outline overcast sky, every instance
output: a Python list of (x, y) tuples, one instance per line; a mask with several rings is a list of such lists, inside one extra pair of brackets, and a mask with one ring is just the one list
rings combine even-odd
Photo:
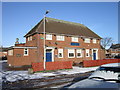
[(11, 46), (15, 44), (16, 38), (19, 38), (21, 43), (23, 43), (25, 42), (25, 38), (23, 36), (43, 18), (43, 14), (44, 14), (46, 10), (50, 10), (50, 13), (46, 16), (49, 17), (64, 20), (68, 21), (75, 22), (83, 24), (89, 28), (103, 38), (106, 37), (112, 37), (114, 41), (114, 43), (118, 43), (118, 3), (116, 2), (55, 2), (15, 2), (17, 3), (9, 2), (3, 2), (2, 5), (2, 45), (8, 47), (6, 46)]

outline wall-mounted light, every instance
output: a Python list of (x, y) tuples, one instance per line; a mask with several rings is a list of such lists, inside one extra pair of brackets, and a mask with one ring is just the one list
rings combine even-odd
[(58, 42), (55, 42), (56, 45), (58, 45)]
[(81, 49), (84, 50), (85, 50), (85, 48)]
[(57, 49), (57, 47), (54, 48)]

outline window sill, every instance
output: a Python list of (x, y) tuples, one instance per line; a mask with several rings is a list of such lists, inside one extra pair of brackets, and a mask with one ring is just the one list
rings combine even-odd
[(67, 57), (70, 58), (76, 58), (74, 57)]
[(64, 58), (62, 57), (57, 57), (60, 58)]
[(30, 56), (28, 55), (23, 55), (26, 56)]
[(84, 58), (82, 57), (76, 57), (79, 58)]

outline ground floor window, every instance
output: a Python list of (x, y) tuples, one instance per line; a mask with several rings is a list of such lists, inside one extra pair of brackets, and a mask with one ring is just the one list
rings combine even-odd
[(68, 49), (68, 58), (74, 58), (75, 56), (75, 50), (73, 49)]
[(90, 57), (89, 49), (86, 49), (86, 57)]
[(63, 49), (58, 49), (58, 58), (63, 58)]
[(77, 57), (78, 58), (82, 57), (82, 50), (81, 49), (77, 49), (76, 51)]
[(24, 56), (28, 56), (28, 49), (26, 49), (28, 48), (24, 49)]

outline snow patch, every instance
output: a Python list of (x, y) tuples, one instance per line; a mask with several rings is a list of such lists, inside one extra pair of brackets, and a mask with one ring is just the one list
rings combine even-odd
[(59, 70), (55, 72), (51, 72), (45, 73), (43, 72), (31, 74), (28, 74), (28, 71), (12, 71), (0, 72), (0, 81), (3, 77), (4, 79), (4, 81), (14, 82), (20, 80), (31, 79), (35, 79), (44, 78), (49, 76), (53, 76), (66, 74), (70, 74), (83, 73), (90, 71), (93, 71), (97, 69), (99, 67), (91, 67), (87, 68), (73, 67), (73, 69), (69, 70)]

